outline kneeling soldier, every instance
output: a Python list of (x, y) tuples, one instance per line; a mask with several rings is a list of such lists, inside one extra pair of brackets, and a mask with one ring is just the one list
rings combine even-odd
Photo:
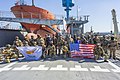
[(4, 48), (3, 53), (5, 56), (5, 62), (11, 63), (9, 62), (11, 62), (10, 59), (12, 58), (16, 58), (18, 61), (18, 58), (16, 54), (12, 52), (12, 50), (11, 45), (7, 44), (5, 50)]
[(0, 61), (3, 61), (3, 57), (4, 59), (2, 52), (4, 50), (0, 49)]
[(104, 62), (108, 62), (107, 59), (107, 53), (106, 55), (103, 49), (100, 44), (101, 43), (99, 43), (95, 46), (94, 51), (95, 60), (98, 60), (99, 58), (104, 56)]
[(12, 53), (11, 49), (11, 45), (7, 44), (6, 46), (7, 47), (3, 49), (3, 53), (5, 57), (5, 62), (11, 63), (10, 62), (10, 56)]

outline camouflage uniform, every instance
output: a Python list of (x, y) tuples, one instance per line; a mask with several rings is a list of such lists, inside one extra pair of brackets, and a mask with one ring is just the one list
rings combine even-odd
[(39, 35), (37, 39), (36, 39), (38, 46), (42, 46), (43, 43), (44, 45), (43, 41), (44, 43), (44, 39)]
[(117, 41), (113, 40), (111, 40), (109, 45), (110, 51), (110, 57), (109, 57), (110, 59), (113, 55), (113, 59), (116, 59), (116, 55), (115, 54), (117, 47)]
[(56, 56), (56, 52), (55, 54), (56, 49), (54, 45), (53, 44), (52, 42), (51, 45), (48, 46), (49, 51), (49, 55), (51, 58), (55, 58)]
[(95, 44), (100, 43), (100, 40), (98, 36), (96, 34), (94, 39), (93, 37), (93, 43)]
[(60, 39), (59, 37), (57, 42), (58, 48), (58, 55), (62, 54), (61, 53), (61, 50), (63, 46), (64, 40), (63, 41), (62, 36), (60, 36)]
[(34, 46), (34, 42), (36, 42), (36, 38), (35, 40), (33, 36), (32, 35), (30, 41), (29, 39), (30, 43), (30, 46)]
[(11, 62), (10, 59), (12, 58), (16, 58), (18, 61), (18, 59), (17, 55), (12, 52), (12, 49), (10, 45), (8, 44), (4, 50), (3, 48), (3, 53), (5, 56), (5, 62), (11, 63), (9, 62)]
[(106, 38), (104, 36), (101, 42), (101, 45), (103, 48), (106, 54), (108, 54), (108, 50), (107, 52), (108, 46), (108, 42), (109, 44), (108, 40), (104, 39)]
[(68, 50), (69, 51), (67, 46), (65, 44), (62, 49), (63, 53), (63, 57), (66, 58), (68, 54)]
[(29, 40), (28, 40), (26, 36), (25, 39), (23, 41), (23, 46), (29, 46), (30, 44)]
[(18, 36), (16, 36), (16, 39), (13, 43), (13, 45), (18, 46), (16, 47), (23, 46), (23, 44), (21, 40), (20, 40)]
[(54, 35), (52, 39), (53, 41), (53, 45), (55, 45), (56, 51), (56, 55), (57, 53), (57, 39)]
[(3, 61), (3, 56), (2, 51), (4, 50), (0, 49), (0, 61)]
[(42, 54), (41, 58), (46, 58), (46, 51), (45, 53), (46, 46), (43, 41), (41, 45), (42, 47)]
[(24, 40), (23, 42), (23, 46), (29, 46), (29, 42)]
[(33, 46), (36, 46), (34, 47), (38, 46), (37, 43), (38, 42), (33, 42)]
[(95, 60), (98, 60), (99, 58), (104, 56), (104, 61), (107, 62), (108, 56), (107, 58), (107, 53), (106, 55), (103, 49), (100, 45), (101, 44), (97, 44), (94, 49), (94, 52)]
[(23, 56), (16, 47), (17, 46), (12, 46), (11, 51), (12, 49), (12, 54), (13, 52), (16, 56), (17, 54), (16, 58), (16, 60), (18, 56), (19, 58), (21, 54), (22, 58)]

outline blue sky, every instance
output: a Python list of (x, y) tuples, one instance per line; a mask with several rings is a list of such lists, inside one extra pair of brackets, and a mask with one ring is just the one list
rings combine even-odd
[[(114, 9), (116, 10), (117, 14), (117, 21), (119, 22), (120, 21), (120, 0), (74, 0), (75, 4), (74, 8), (73, 6), (71, 13), (70, 11), (70, 15), (75, 16), (76, 16), (77, 12), (77, 6), (81, 7), (80, 8), (79, 15), (90, 15), (89, 21), (90, 22), (85, 25), (85, 31), (89, 31), (91, 26), (93, 26), (93, 30), (96, 32), (107, 32), (105, 31), (109, 32), (112, 28), (113, 24), (112, 23), (112, 19), (111, 10)], [(35, 5), (37, 6), (48, 10), (54, 14), (59, 15), (65, 15), (65, 12), (63, 7), (62, 6), (62, 0), (35, 0)], [(10, 6), (11, 8), (14, 4), (16, 0), (0, 0), (0, 10), (5, 11), (10, 11)], [(32, 4), (31, 3), (32, 0), (26, 0), (24, 1), (28, 4)], [(119, 25), (120, 23), (119, 23), (118, 23), (118, 27)], [(120, 27), (119, 28), (120, 30)]]

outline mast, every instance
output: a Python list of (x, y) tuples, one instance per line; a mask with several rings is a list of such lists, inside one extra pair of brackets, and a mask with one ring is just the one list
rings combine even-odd
[(77, 7), (77, 20), (79, 20), (79, 9), (80, 9), (78, 5)]
[(34, 0), (32, 0), (32, 6), (34, 6)]

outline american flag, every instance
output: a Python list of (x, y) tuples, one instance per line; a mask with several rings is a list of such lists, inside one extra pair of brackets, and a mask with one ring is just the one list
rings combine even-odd
[[(71, 52), (71, 57), (79, 57), (90, 58), (94, 58), (93, 50), (95, 46), (96, 45), (90, 44), (78, 44), (80, 45), (73, 48), (76, 48), (79, 47), (79, 50), (75, 50), (75, 49), (74, 50), (70, 50)], [(74, 45), (75, 44), (71, 44), (70, 47)]]

